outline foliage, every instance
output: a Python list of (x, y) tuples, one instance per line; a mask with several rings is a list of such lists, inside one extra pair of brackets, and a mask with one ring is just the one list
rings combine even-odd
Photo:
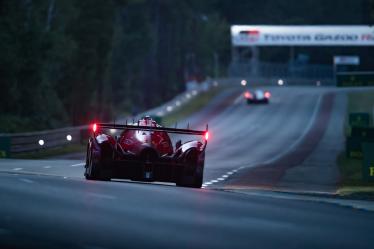
[(158, 104), (170, 98), (184, 89), (184, 81), (191, 79), (201, 80), (215, 74), (215, 64), (219, 66), (221, 76), (230, 60), (229, 23), (244, 24), (301, 24), (344, 23), (349, 24), (362, 21), (360, 15), (369, 11), (362, 4), (372, 0), (323, 1), (319, 0), (291, 1), (261, 0), (238, 0), (234, 1), (224, 0), (105, 0), (0, 0), (0, 86), (1, 90), (0, 107), (0, 133), (52, 128), (70, 125), (83, 124), (93, 120), (109, 120), (124, 112), (134, 113)]

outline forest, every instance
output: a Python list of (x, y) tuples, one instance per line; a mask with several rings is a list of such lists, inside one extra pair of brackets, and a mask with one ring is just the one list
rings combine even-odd
[[(193, 78), (201, 81), (208, 77), (224, 77), (230, 60), (230, 24), (373, 24), (373, 0), (306, 0), (302, 1), (290, 0), (203, 0), (50, 0), (0, 0), (0, 133), (40, 130), (87, 123), (91, 120), (110, 120), (119, 115), (141, 111), (159, 104), (183, 91), (187, 80)], [(219, 74), (215, 74), (214, 63), (218, 58)]]

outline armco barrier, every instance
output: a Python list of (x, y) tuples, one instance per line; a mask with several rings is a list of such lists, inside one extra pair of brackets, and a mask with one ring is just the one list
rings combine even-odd
[[(83, 138), (81, 134), (83, 130), (87, 130), (89, 126), (80, 126), (78, 127), (73, 127), (42, 131), (38, 132), (21, 133), (13, 134), (9, 134), (0, 136), (0, 138), (8, 137), (10, 141), (10, 154), (13, 154), (38, 150), (66, 145), (69, 144), (77, 144), (81, 143)], [(9, 157), (9, 155), (6, 156)]]

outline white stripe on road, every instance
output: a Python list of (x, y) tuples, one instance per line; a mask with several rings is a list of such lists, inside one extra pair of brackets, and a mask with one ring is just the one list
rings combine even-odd
[(315, 106), (314, 107), (313, 113), (306, 128), (304, 130), (301, 136), (296, 139), (298, 140), (294, 140), (292, 144), (281, 153), (280, 153), (274, 157), (262, 163), (267, 164), (277, 161), (277, 160), (293, 150), (294, 149), (300, 144), (312, 128), (317, 118), (317, 114), (320, 109), (320, 108), (322, 101), (322, 95), (320, 95), (317, 100), (317, 102)]
[(90, 196), (98, 198), (106, 199), (110, 199), (114, 200), (112, 199), (117, 199), (115, 196), (102, 194), (93, 193), (89, 193), (88, 196)]
[(243, 99), (244, 101), (244, 97), (242, 96), (242, 92), (234, 101), (233, 104), (236, 105), (243, 101), (244, 103)]
[(18, 171), (24, 169), (22, 168), (15, 168), (12, 170)]
[(24, 178), (19, 178), (20, 181), (27, 183), (34, 183), (34, 181)]
[(52, 167), (50, 166), (44, 166), (43, 168), (47, 169)]
[(76, 167), (85, 165), (85, 163), (80, 163), (76, 164), (70, 165), (72, 167)]
[(246, 167), (244, 166), (242, 166), (238, 168), (231, 171), (227, 172), (221, 176), (213, 180), (203, 183), (202, 186), (204, 188), (209, 186), (207, 185), (211, 185), (215, 183), (219, 183), (218, 182), (227, 180), (227, 178), (228, 178), (240, 170)]

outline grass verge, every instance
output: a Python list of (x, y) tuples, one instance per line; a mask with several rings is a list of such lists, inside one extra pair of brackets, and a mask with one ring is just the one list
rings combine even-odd
[[(337, 193), (342, 196), (348, 196), (354, 198), (356, 197), (362, 199), (374, 199), (374, 183), (364, 182), (362, 174), (362, 159), (351, 158), (347, 157), (343, 151), (337, 158), (337, 163), (339, 167), (341, 176), (341, 180), (338, 188)], [(360, 92), (353, 92), (348, 94), (348, 100), (347, 113), (345, 121), (346, 133), (349, 132), (348, 117), (349, 113), (358, 112), (364, 112), (369, 113), (373, 116), (374, 98), (374, 91), (370, 91)]]
[(345, 153), (342, 152), (338, 157), (337, 160), (339, 166), (341, 177), (340, 184), (337, 193), (342, 196), (361, 197), (367, 198), (374, 199), (374, 183), (365, 182), (362, 177), (362, 160), (360, 159), (347, 157)]
[(163, 126), (169, 127), (173, 125), (180, 120), (191, 115), (201, 109), (205, 106), (217, 95), (221, 92), (223, 88), (221, 87), (217, 87), (205, 92), (203, 92), (198, 95), (191, 100), (191, 101), (180, 108), (179, 108), (167, 115), (163, 117), (162, 122)]
[(74, 153), (85, 152), (86, 148), (86, 145), (78, 144), (71, 144), (73, 145), (69, 145), (53, 148), (48, 149), (44, 149), (37, 151), (31, 152), (19, 153), (12, 155), (11, 158), (18, 159), (42, 159), (49, 158), (62, 155)]

